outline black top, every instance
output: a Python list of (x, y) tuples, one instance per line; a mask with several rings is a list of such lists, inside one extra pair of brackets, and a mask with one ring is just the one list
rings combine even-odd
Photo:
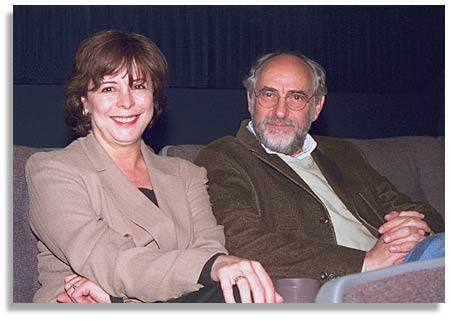
[(154, 191), (150, 189), (146, 188), (144, 188), (140, 187), (139, 190), (150, 200), (158, 207), (158, 202), (155, 195)]
[[(213, 282), (210, 275), (212, 266), (217, 257), (221, 255), (224, 255), (224, 253), (217, 253), (208, 260), (204, 266), (199, 277), (198, 282), (200, 284), (206, 285), (209, 284), (213, 283)], [(158, 207), (158, 202), (155, 194), (153, 190), (146, 188), (142, 188), (142, 187), (138, 189), (151, 201)], [(114, 297), (110, 295), (110, 300), (111, 298), (112, 303), (123, 303), (123, 298)]]

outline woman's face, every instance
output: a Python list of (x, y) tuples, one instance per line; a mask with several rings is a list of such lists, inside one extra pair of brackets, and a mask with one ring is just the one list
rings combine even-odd
[(100, 87), (95, 91), (88, 91), (87, 97), (81, 97), (82, 105), (91, 114), (92, 131), (97, 140), (106, 148), (114, 148), (122, 146), (129, 146), (135, 144), (139, 144), (142, 134), (148, 125), (152, 118), (154, 113), (153, 102), (153, 90), (151, 80), (138, 79), (133, 75), (133, 83), (131, 87), (129, 85), (129, 74), (124, 70), (115, 74), (106, 76), (102, 79)]

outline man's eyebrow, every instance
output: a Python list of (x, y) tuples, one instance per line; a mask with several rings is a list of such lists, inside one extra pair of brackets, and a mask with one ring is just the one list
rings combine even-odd
[(265, 86), (259, 90), (262, 91), (271, 91), (278, 92), (278, 90), (274, 88), (266, 86)]
[(288, 93), (293, 94), (300, 94), (306, 96), (308, 96), (306, 92), (303, 90), (291, 90), (289, 91), (288, 92)]
[[(308, 96), (308, 95), (305, 90), (299, 89), (301, 90), (291, 90), (287, 92), (290, 94), (298, 94), (306, 96)], [(272, 87), (265, 86), (259, 91), (268, 91), (277, 92), (278, 94), (278, 90)]]

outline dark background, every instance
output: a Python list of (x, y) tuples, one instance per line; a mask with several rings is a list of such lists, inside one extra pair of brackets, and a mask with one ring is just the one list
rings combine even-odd
[(313, 134), (359, 138), (377, 138), (407, 135), (444, 136), (445, 6), (13, 6), (14, 144), (42, 147), (63, 147), (74, 138), (70, 130), (66, 129), (63, 121), (64, 83), (71, 69), (74, 52), (81, 40), (95, 32), (109, 28), (115, 28), (144, 34), (152, 39), (167, 57), (170, 68), (170, 87), (167, 92), (168, 108), (154, 128), (145, 134), (145, 140), (158, 151), (163, 145), (188, 143), (205, 144), (224, 135), (233, 135), (238, 128), (241, 120), (248, 117), (245, 92), (240, 82), (256, 58), (265, 53), (280, 49), (297, 49), (321, 64), (326, 68), (329, 92), (322, 115), (312, 128)]

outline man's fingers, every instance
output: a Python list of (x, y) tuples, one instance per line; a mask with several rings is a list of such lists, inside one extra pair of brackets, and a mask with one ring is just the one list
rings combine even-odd
[(419, 212), (415, 211), (401, 211), (400, 213), (399, 211), (399, 216), (402, 217), (407, 217), (405, 216), (412, 217), (417, 217), (421, 219), (424, 219), (425, 215)]
[(378, 228), (379, 233), (383, 234), (388, 232), (394, 229), (398, 229), (401, 227), (406, 227), (408, 226), (415, 227), (418, 229), (422, 229), (427, 233), (431, 232), (430, 228), (426, 222), (419, 217), (407, 216), (403, 216), (399, 215), (399, 216), (381, 225), (379, 229)]
[(406, 253), (406, 254), (412, 250), (418, 243), (418, 242), (407, 241), (400, 244), (394, 245), (390, 245), (388, 248), (389, 252), (394, 253)]

